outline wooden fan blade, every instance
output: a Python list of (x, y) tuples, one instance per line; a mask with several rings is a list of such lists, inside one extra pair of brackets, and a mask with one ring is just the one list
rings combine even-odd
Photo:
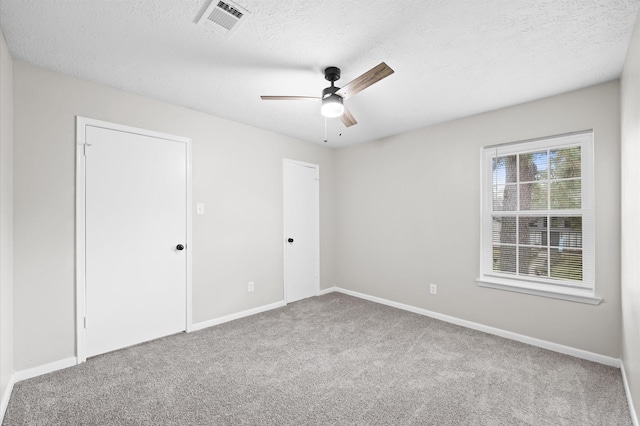
[(345, 99), (347, 99), (384, 78), (394, 73), (393, 69), (389, 67), (386, 63), (383, 62), (355, 79), (337, 91), (337, 94)]
[(350, 112), (345, 105), (343, 114), (341, 117), (342, 122), (347, 128), (358, 123)]
[(312, 101), (319, 100), (322, 98), (318, 97), (296, 96), (261, 96), (262, 101), (263, 100), (307, 100), (307, 101), (311, 100)]

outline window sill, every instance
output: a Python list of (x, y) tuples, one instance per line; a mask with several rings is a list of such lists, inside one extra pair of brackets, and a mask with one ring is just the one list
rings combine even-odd
[(527, 294), (576, 302), (594, 305), (599, 305), (603, 299), (595, 295), (592, 290), (567, 288), (551, 288), (548, 286), (538, 284), (492, 277), (482, 277), (475, 280), (480, 287), (490, 288)]

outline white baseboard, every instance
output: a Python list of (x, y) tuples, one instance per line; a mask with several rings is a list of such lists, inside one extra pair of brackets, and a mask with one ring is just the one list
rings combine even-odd
[(12, 374), (10, 378), (4, 391), (5, 391), (2, 398), (0, 402), (0, 424), (2, 424), (8, 405), (11, 395), (15, 382), (15, 376)]
[(319, 291), (318, 294), (319, 296), (334, 292), (339, 292), (339, 288), (337, 287), (329, 287), (331, 288), (324, 289)]
[[(12, 378), (12, 384), (35, 377), (66, 368), (74, 366), (78, 364), (76, 356), (28, 369), (15, 372)], [(255, 308), (226, 316), (203, 322), (192, 324), (192, 331), (198, 330), (248, 316), (274, 309), (285, 306), (284, 301), (283, 301)], [(6, 397), (8, 404), (8, 396), (5, 395), (2, 402), (4, 405)]]
[(272, 304), (266, 305), (236, 313), (214, 319), (192, 324), (190, 331), (196, 331), (213, 326), (260, 313), (285, 306), (286, 304), (283, 300)]
[(496, 328), (450, 316), (405, 304), (357, 292), (336, 287), (335, 291), (363, 299), (422, 315), (457, 325), (506, 338), (553, 351), (613, 367), (620, 368), (620, 360), (616, 358), (606, 356), (583, 350), (527, 336)]
[[(506, 338), (557, 352), (621, 369), (625, 389), (634, 426), (640, 426), (634, 409), (623, 363), (618, 359), (519, 334), (446, 315), (409, 305), (337, 287), (331, 287), (321, 290), (318, 294), (323, 295), (333, 292), (337, 292), (422, 315), (457, 325)], [(77, 357), (72, 357), (14, 373), (9, 382), (5, 393), (0, 404), (0, 424), (4, 416), (13, 387), (15, 383), (62, 369), (77, 365)], [(266, 305), (206, 321), (193, 324), (192, 331), (199, 330), (285, 306), (285, 302), (282, 301)]]
[(630, 389), (628, 382), (627, 377), (626, 371), (624, 367), (624, 364), (621, 360), (620, 365), (624, 387), (627, 398), (633, 426), (640, 426), (636, 412), (634, 406)]
[(59, 370), (74, 366), (78, 364), (76, 357), (71, 357), (64, 359), (32, 368), (15, 372), (14, 375), (15, 383)]

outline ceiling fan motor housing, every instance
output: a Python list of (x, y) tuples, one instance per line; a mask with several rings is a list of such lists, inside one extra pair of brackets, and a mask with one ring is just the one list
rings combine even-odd
[(325, 99), (332, 95), (337, 91), (339, 90), (339, 88), (332, 85), (332, 86), (323, 89), (322, 94), (322, 99)]

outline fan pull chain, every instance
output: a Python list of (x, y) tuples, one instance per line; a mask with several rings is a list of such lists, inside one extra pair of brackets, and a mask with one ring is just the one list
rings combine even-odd
[(324, 123), (324, 142), (327, 143), (327, 118), (325, 118)]

